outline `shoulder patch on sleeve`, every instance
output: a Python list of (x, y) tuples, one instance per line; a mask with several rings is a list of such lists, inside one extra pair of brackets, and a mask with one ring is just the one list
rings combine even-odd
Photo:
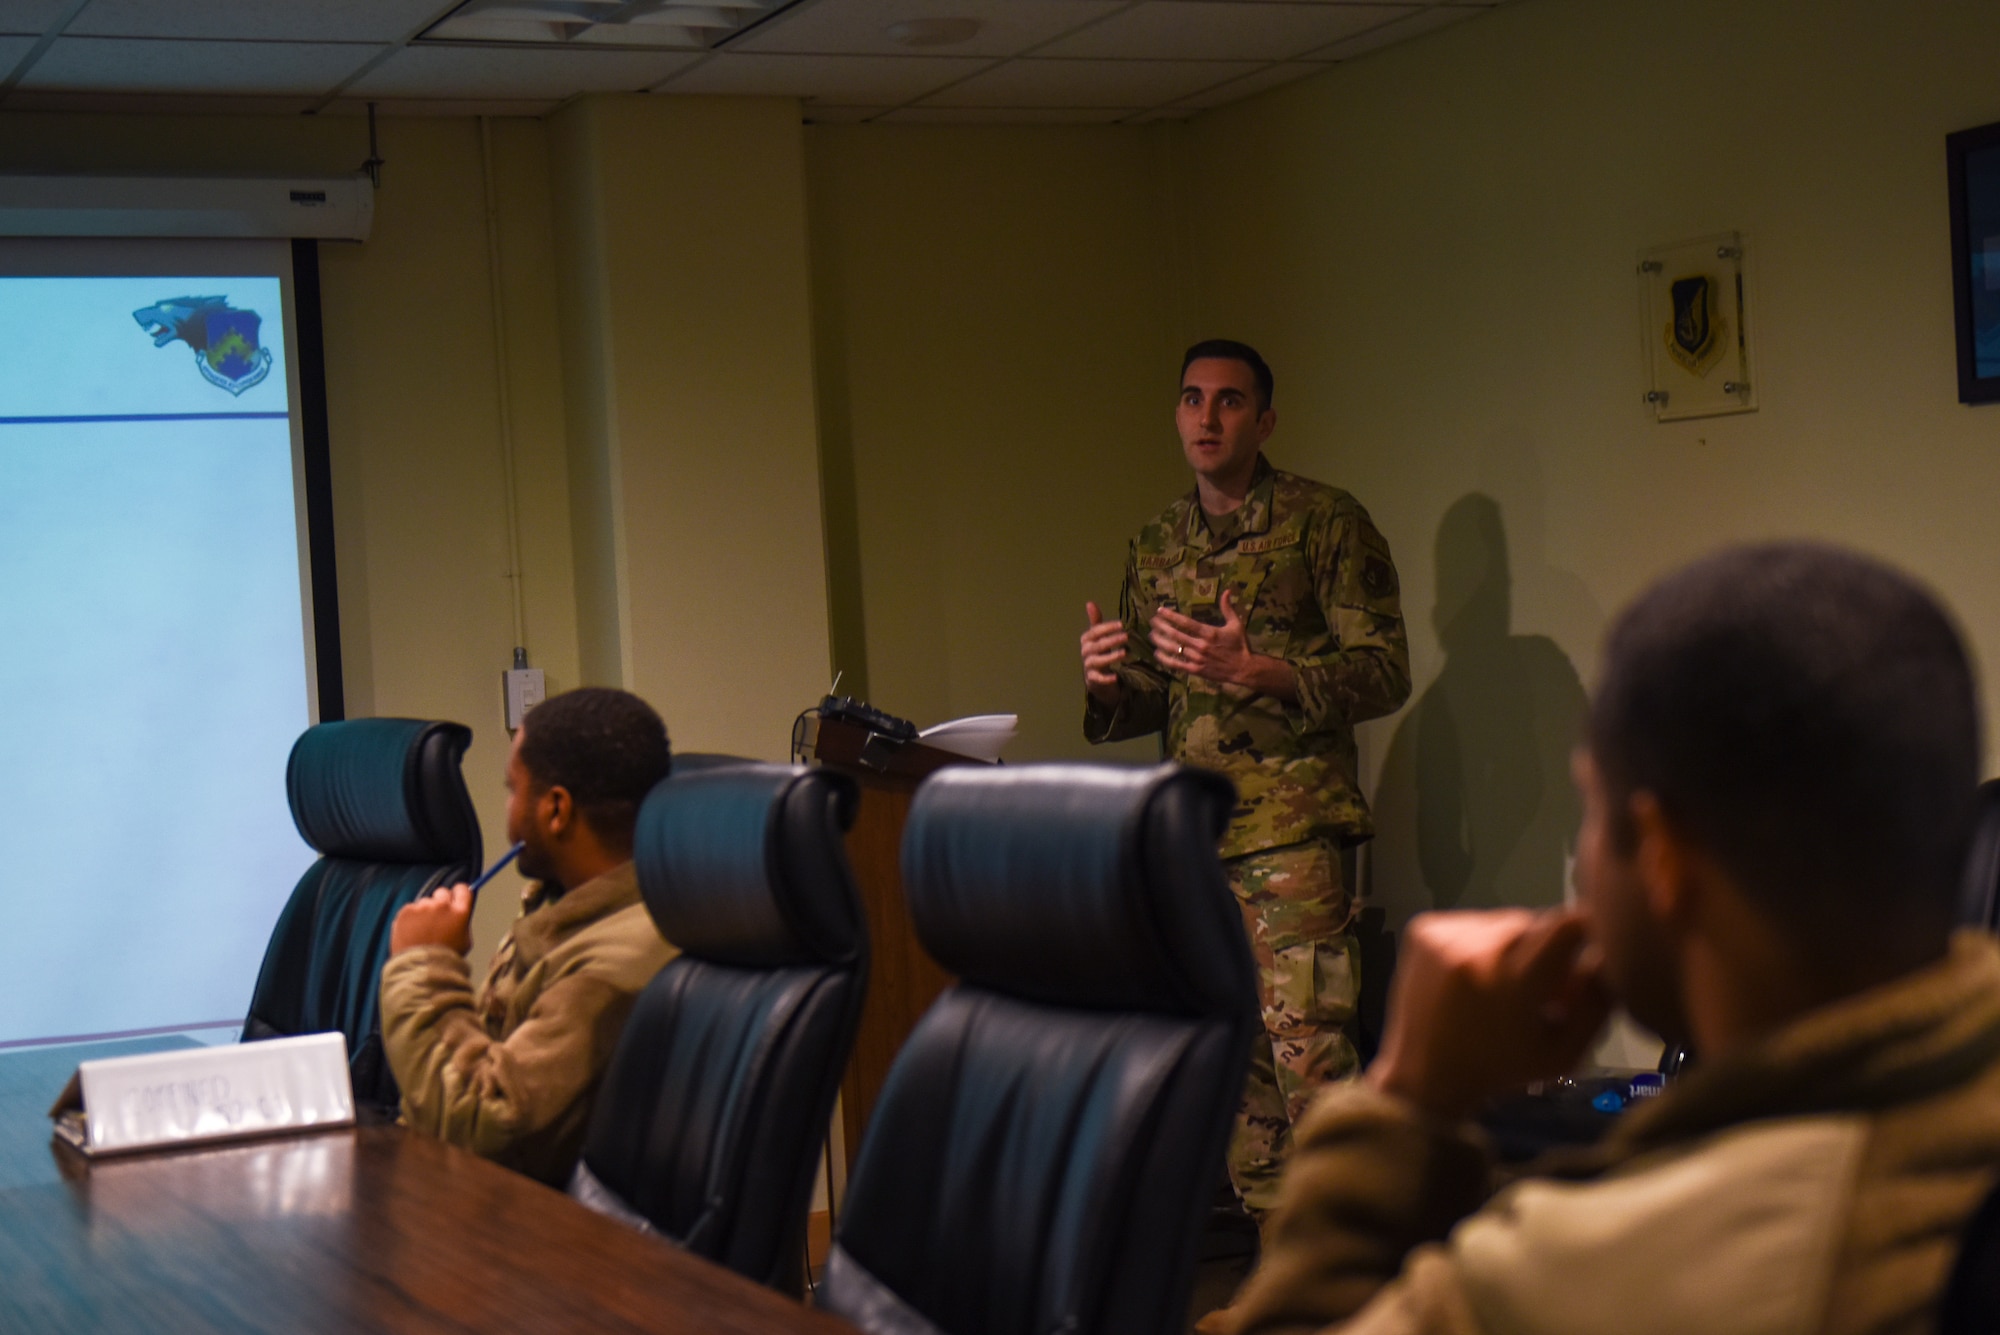
[(1360, 579), (1364, 592), (1372, 599), (1380, 600), (1389, 598), (1397, 592), (1398, 586), (1397, 576), (1392, 564), (1382, 556), (1370, 552), (1364, 556)]

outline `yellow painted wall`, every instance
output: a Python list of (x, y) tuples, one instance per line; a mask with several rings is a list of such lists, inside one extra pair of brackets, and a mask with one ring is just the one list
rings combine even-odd
[[(507, 747), (498, 683), (515, 644), (501, 426), (502, 410), (478, 126), (469, 119), (410, 120), (383, 126), (385, 170), (373, 235), (364, 245), (321, 248), (330, 436), (333, 441), (345, 664), (350, 713), (448, 718), (469, 723), (476, 737), (464, 764), (490, 855), (504, 847), (503, 768)], [(493, 136), (496, 194), (508, 223), (500, 235), (508, 319), (508, 395), (522, 523), (526, 644), (555, 692), (578, 682), (559, 382), (551, 359), (554, 298), (542, 130), (520, 122)], [(473, 958), (480, 969), (518, 908), (518, 882), (511, 873), (481, 896)]]
[(504, 326), (505, 381), (515, 485), (524, 632), (533, 665), (544, 669), (551, 694), (581, 684), (576, 608), (576, 581), (568, 477), (568, 449), (560, 338), (549, 138), (543, 122), (513, 117), (488, 120), (494, 225), (491, 238), (496, 252)]
[(1076, 645), (1087, 597), (1115, 607), (1126, 542), (1139, 525), (1190, 484), (1171, 423), (1181, 335), (1174, 307), (1173, 250), (1153, 131), (1129, 128), (823, 127), (807, 131), (822, 436), (827, 481), (835, 640), (843, 688), (924, 725), (971, 712), (1019, 712), (1022, 730), (1008, 758), (1157, 756), (1145, 743), (1090, 749), (1080, 738), (1082, 699)]
[[(384, 120), (380, 131), (386, 167), (372, 237), (365, 244), (325, 243), (321, 261), (343, 664), (348, 714), (446, 718), (470, 724), (476, 737), (464, 767), (490, 852), (502, 846), (504, 807), (501, 774), (506, 744), (498, 679), (515, 644), (500, 449), (500, 401), (478, 125), (470, 119)], [(538, 122), (497, 124), (493, 138), (505, 299), (511, 329), (509, 390), (520, 479), (528, 645), (557, 690), (578, 680), (559, 380), (549, 333), (555, 322), (544, 130)], [(347, 118), (151, 117), (12, 114), (0, 117), (0, 170), (351, 172), (366, 153), (365, 126)], [(475, 962), (482, 967), (518, 903), (512, 878), (485, 894), (476, 925)]]
[(579, 607), (587, 677), (626, 684), (662, 709), (678, 749), (785, 758), (792, 718), (824, 692), (829, 659), (806, 243), (803, 149), (798, 105), (779, 99), (629, 97), (584, 98), (554, 116), (556, 201), (571, 432), (570, 476), (579, 537)]
[(559, 270), (558, 295), (560, 362), (563, 373), (567, 439), (578, 444), (567, 451), (565, 477), (573, 537), (574, 599), (582, 680), (592, 684), (621, 684), (626, 680), (620, 564), (622, 513), (613, 502), (618, 495), (615, 404), (608, 308), (611, 292), (604, 231), (596, 216), (602, 193), (601, 118), (587, 100), (549, 119), (553, 242)]
[[(1995, 701), (2000, 595), (1990, 497), (2000, 493), (2000, 409), (1956, 403), (1943, 136), (2000, 117), (2000, 7), (1939, 0), (1743, 4), (1719, 0), (1516, 0), (1489, 14), (1190, 123), (1178, 144), (1187, 191), (1204, 317), (1261, 345), (1278, 370), (1279, 457), (1356, 491), (1392, 540), (1402, 573), (1421, 703), (1366, 733), (1367, 763), (1378, 784), (1377, 890), (1399, 913), (1434, 903), (1545, 902), (1557, 896), (1575, 811), (1561, 763), (1606, 618), (1655, 575), (1723, 542), (1794, 534), (1836, 539), (1879, 553), (1932, 581), (1958, 611), (1986, 662), (1985, 698)], [(1749, 234), (1758, 412), (1661, 426), (1646, 411), (1635, 261), (1645, 247), (1734, 227)]]

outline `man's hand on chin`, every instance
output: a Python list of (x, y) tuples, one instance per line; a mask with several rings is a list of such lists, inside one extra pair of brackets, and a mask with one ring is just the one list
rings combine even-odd
[(392, 924), (390, 950), (391, 956), (416, 947), (434, 945), (447, 946), (461, 954), (468, 952), (471, 945), (469, 925), (473, 904), (469, 885), (461, 883), (448, 888), (441, 887), (428, 896), (413, 902), (400, 911)]
[(1381, 1052), (1364, 1077), (1376, 1088), (1441, 1119), (1462, 1120), (1487, 1098), (1538, 1079), (1552, 1078), (1573, 1069), (1608, 1016), (1611, 1002), (1600, 981), (1600, 955), (1589, 942), (1581, 915), (1569, 910), (1537, 912), (1518, 910), (1426, 913), (1413, 919), (1405, 930)]

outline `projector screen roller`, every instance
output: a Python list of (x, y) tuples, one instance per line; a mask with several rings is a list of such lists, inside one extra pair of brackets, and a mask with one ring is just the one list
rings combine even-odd
[(295, 881), (314, 856), (292, 825), (283, 786), (286, 756), (315, 713), (289, 244), (19, 243), (0, 248), (0, 647), (0, 771), (16, 776), (0, 950), (0, 1045), (183, 1028), (223, 1030), (241, 1023), (269, 933)]

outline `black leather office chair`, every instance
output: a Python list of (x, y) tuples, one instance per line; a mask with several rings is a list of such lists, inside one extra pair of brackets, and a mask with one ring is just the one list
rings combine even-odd
[(315, 726), (296, 741), (287, 766), (287, 796), (300, 835), (322, 855), (303, 875), (278, 920), (262, 964), (244, 1027), (244, 1041), (336, 1030), (346, 1035), (355, 1097), (359, 1103), (390, 1107), (400, 1099), (381, 1047), (378, 985), (393, 919), (401, 908), (434, 888), (477, 876), (482, 854), (480, 828), (460, 768), (472, 732), (459, 724), (395, 719), (359, 719)]
[(1254, 973), (1239, 914), (1214, 851), (1235, 799), (1228, 781), (1201, 770), (1052, 765), (940, 771), (918, 791), (904, 836), (903, 872), (910, 913), (925, 949), (962, 981), (933, 1004), (894, 1061), (853, 1169), (818, 1304), (879, 1335), (1092, 1335), (1150, 1335), (1185, 1327), (1197, 1243), (1241, 1095), (1252, 1033), (1259, 1027)]
[(1978, 786), (1976, 822), (1961, 893), (1959, 921), (1961, 925), (1982, 927), (1990, 931), (2000, 929), (2000, 780), (1989, 780)]
[(594, 1208), (665, 1236), (756, 1281), (796, 1294), (801, 1288), (805, 1232), (818, 1157), (858, 1024), (868, 970), (866, 932), (843, 845), (859, 797), (853, 781), (830, 771), (717, 759), (685, 773), (681, 765), (648, 796), (639, 819), (635, 855), (642, 894), (660, 933), (682, 950), (641, 993), (600, 1090), (571, 1194)]
[(1973, 1216), (1962, 1235), (1961, 1247), (1940, 1306), (1937, 1335), (1991, 1335), (2000, 1329), (2000, 1186), (1996, 1186)]

